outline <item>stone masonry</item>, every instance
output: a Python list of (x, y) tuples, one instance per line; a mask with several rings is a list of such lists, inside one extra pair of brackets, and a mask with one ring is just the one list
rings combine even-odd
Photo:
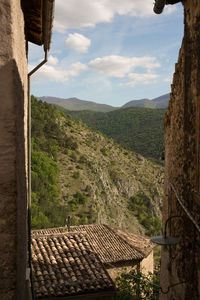
[(167, 234), (178, 237), (181, 241), (175, 246), (168, 246), (163, 248), (161, 264), (161, 286), (166, 292), (168, 286), (181, 282), (183, 283), (170, 288), (167, 294), (160, 294), (160, 300), (171, 299), (178, 300), (191, 299), (195, 300), (200, 299), (200, 234), (187, 215), (177, 200), (174, 192), (171, 188), (170, 183), (174, 186), (180, 199), (184, 205), (190, 212), (198, 224), (200, 224), (200, 179), (199, 175), (200, 169), (200, 4), (199, 0), (183, 0), (184, 12), (184, 36), (178, 60), (175, 69), (169, 106), (164, 120), (165, 134), (165, 175), (164, 196), (163, 223), (164, 225), (168, 217), (177, 215), (183, 218), (174, 218), (169, 223)]
[(21, 299), (25, 299), (25, 287), (27, 255), (27, 164), (26, 160), (27, 154), (26, 143), (27, 145), (27, 118), (25, 106), (27, 108), (27, 70), (26, 47), (24, 32), (24, 19), (20, 0), (1, 0), (0, 3), (0, 100), (0, 300)]

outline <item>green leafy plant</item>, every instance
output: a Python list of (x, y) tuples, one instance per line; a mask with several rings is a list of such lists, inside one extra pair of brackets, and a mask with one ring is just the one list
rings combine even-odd
[(88, 220), (87, 216), (82, 216), (80, 219), (79, 224), (81, 225), (88, 224)]
[(109, 154), (109, 150), (108, 149), (104, 147), (105, 148), (101, 148), (100, 150), (103, 155), (106, 156)]
[(73, 151), (70, 155), (70, 157), (73, 162), (77, 162), (78, 158), (76, 153), (74, 152)]
[(87, 157), (85, 155), (81, 155), (79, 161), (79, 163), (87, 163)]
[(72, 150), (76, 150), (78, 149), (78, 145), (73, 136), (66, 136), (64, 140), (64, 147), (65, 147)]
[(83, 194), (79, 192), (77, 192), (74, 194), (74, 198), (77, 199), (78, 203), (81, 204), (85, 204), (85, 203), (87, 199), (87, 197)]
[(75, 172), (74, 172), (72, 177), (75, 179), (77, 179), (81, 176), (80, 175), (79, 171)]
[(117, 287), (116, 300), (158, 300), (159, 296), (159, 282), (158, 278), (154, 275), (150, 273), (148, 274), (150, 275), (145, 275), (140, 271), (134, 269), (128, 272), (124, 271), (121, 273), (119, 275), (115, 280), (116, 286)]

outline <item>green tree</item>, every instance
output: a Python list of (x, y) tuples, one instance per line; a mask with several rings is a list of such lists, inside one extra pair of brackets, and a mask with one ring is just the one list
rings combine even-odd
[(116, 286), (117, 287), (116, 300), (158, 300), (159, 296), (159, 282), (158, 278), (154, 275), (150, 273), (148, 274), (150, 275), (145, 275), (141, 272), (133, 269), (134, 270), (132, 270), (128, 272), (124, 271), (121, 273), (119, 275), (115, 280)]

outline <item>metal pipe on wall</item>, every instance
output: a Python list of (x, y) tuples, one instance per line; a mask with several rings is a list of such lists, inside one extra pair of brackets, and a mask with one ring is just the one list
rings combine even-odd
[(31, 290), (32, 292), (32, 300), (36, 299), (35, 298), (34, 296), (33, 283), (32, 275), (31, 260), (31, 104), (30, 85), (30, 77), (41, 67), (48, 61), (48, 49), (45, 49), (45, 56), (44, 60), (28, 73), (28, 125), (27, 123), (28, 131), (28, 251), (29, 255), (28, 260), (30, 271)]

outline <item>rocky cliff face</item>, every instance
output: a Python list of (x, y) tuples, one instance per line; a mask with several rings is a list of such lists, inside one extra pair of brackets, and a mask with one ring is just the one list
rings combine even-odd
[(200, 234), (179, 203), (170, 184), (174, 186), (182, 203), (190, 212), (198, 224), (200, 224), (200, 179), (199, 175), (200, 169), (200, 67), (200, 3), (196, 0), (183, 1), (184, 9), (184, 36), (181, 49), (179, 55), (178, 63), (176, 64), (169, 106), (164, 120), (165, 130), (165, 172), (163, 222), (164, 224), (167, 218), (173, 215), (183, 216), (181, 218), (172, 219), (168, 227), (168, 235), (177, 236), (180, 240), (179, 245), (163, 248), (161, 270), (161, 286), (164, 288), (172, 284), (180, 282), (186, 282), (170, 289), (168, 294), (165, 295), (161, 294), (160, 299), (200, 299), (200, 258), (199, 254), (200, 244)]
[(58, 161), (60, 172), (59, 178), (61, 197), (63, 200), (63, 205), (67, 208), (73, 224), (75, 225), (83, 223), (101, 223), (113, 225), (139, 233), (146, 233), (142, 224), (147, 228), (149, 222), (149, 229), (154, 227), (153, 223), (158, 221), (161, 217), (161, 212), (163, 189), (163, 167), (155, 164), (141, 156), (123, 148), (123, 147), (99, 133), (92, 131), (80, 122), (69, 120), (70, 125), (63, 127), (68, 137), (76, 141), (76, 149), (64, 151), (58, 153)]

